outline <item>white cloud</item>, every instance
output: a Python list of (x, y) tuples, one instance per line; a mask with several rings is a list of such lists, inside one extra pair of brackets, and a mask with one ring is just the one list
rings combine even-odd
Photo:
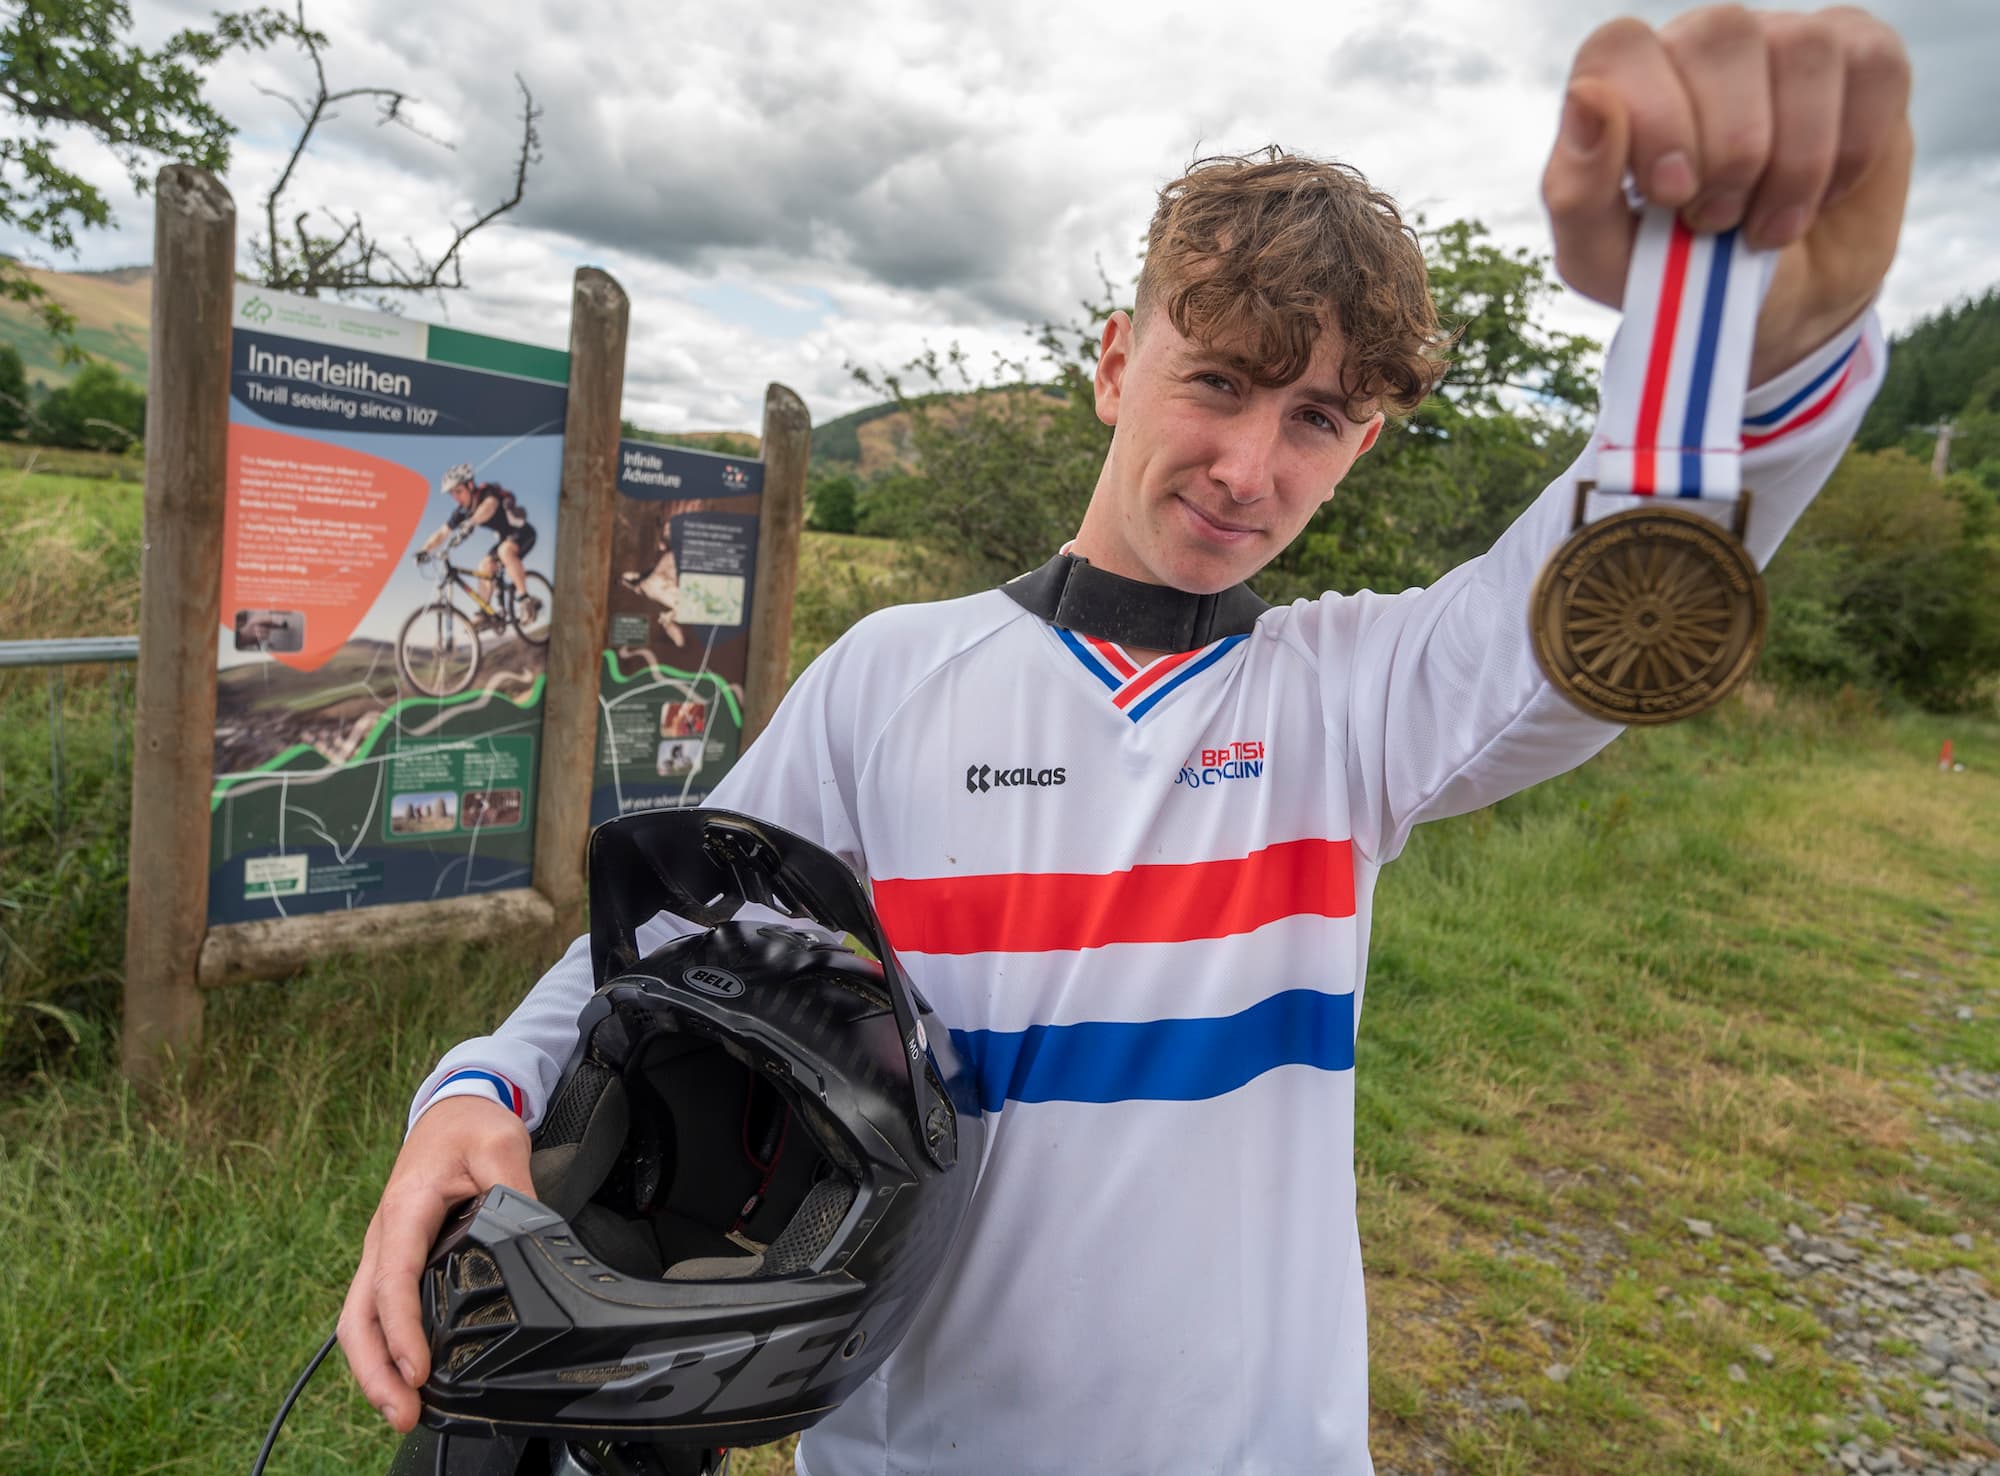
[[(451, 227), (505, 192), (514, 143), (517, 70), (543, 106), (544, 153), (521, 211), (474, 239), (465, 263), (472, 290), (410, 312), (551, 345), (566, 341), (570, 274), (585, 261), (612, 271), (633, 298), (626, 409), (662, 429), (756, 425), (767, 380), (790, 382), (823, 420), (868, 402), (846, 365), (885, 366), (956, 339), (978, 359), (1021, 349), (1024, 323), (1072, 317), (1105, 271), (1128, 282), (1155, 188), (1197, 153), (1270, 143), (1346, 158), (1431, 219), (1477, 215), (1506, 243), (1546, 249), (1537, 185), (1569, 56), (1588, 29), (1626, 8), (1603, 0), (1424, 4), (1405, 17), (1249, 0), (1225, 7), (1065, 6), (1046, 0), (991, 7), (771, 0), (758, 6), (555, 5), (543, 0), (428, 0), (420, 17), (397, 0), (318, 1), (309, 15), (333, 40), (326, 61), (335, 85), (394, 85), (422, 100), (412, 115), (455, 150), (374, 123), (365, 103), (348, 104), (300, 170), (297, 200), (364, 212), (374, 229), (438, 249)], [(2000, 120), (1987, 95), (2000, 50), (2000, 10), (1984, 0), (1899, 0), (1881, 8), (1903, 30), (1917, 67), (1918, 176), (1900, 258), (1882, 299), (1894, 327), (1995, 279)], [(242, 128), (230, 177), (246, 246), (294, 136), (293, 114), (262, 89), (298, 91), (307, 73), (302, 58), (277, 51), (224, 63), (211, 95)], [(151, 249), (148, 209), (103, 150), (70, 145), (64, 157), (112, 190), (121, 228), (86, 243), (86, 266), (143, 260)], [(207, 17), (208, 0), (139, 0), (138, 25), (153, 37)], [(1572, 298), (1554, 309), (1559, 325), (1602, 335), (1608, 316)], [(1657, 22), (1678, 8), (1644, 1), (1638, 11)]]

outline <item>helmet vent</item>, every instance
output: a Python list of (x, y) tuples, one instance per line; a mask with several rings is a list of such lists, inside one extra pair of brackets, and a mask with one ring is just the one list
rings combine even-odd
[(839, 1175), (833, 1175), (815, 1184), (807, 1194), (798, 1211), (767, 1251), (763, 1271), (764, 1275), (785, 1275), (807, 1268), (818, 1254), (832, 1241), (855, 1196), (855, 1185)]
[(446, 1365), (446, 1372), (454, 1374), (459, 1372), (478, 1357), (498, 1339), (491, 1337), (478, 1337), (460, 1340), (451, 1349)]
[(483, 1250), (472, 1249), (464, 1251), (454, 1258), (452, 1272), (454, 1285), (458, 1291), (484, 1290), (502, 1286), (503, 1279), (496, 1262)]
[(466, 1313), (460, 1320), (461, 1326), (512, 1325), (517, 1319), (514, 1305), (510, 1297), (502, 1294), (489, 1302)]
[(616, 1074), (597, 1062), (587, 1058), (578, 1062), (569, 1082), (551, 1106), (548, 1120), (538, 1127), (534, 1145), (538, 1148), (557, 1147), (581, 1141), (599, 1099)]
[(557, 1382), (568, 1384), (599, 1385), (620, 1377), (646, 1372), (651, 1365), (643, 1363), (628, 1363), (571, 1369), (561, 1369), (555, 1372), (554, 1377)]

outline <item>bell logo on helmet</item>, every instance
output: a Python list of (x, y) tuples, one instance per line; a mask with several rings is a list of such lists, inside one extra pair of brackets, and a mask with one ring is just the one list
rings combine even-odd
[(682, 972), (682, 982), (696, 990), (714, 997), (723, 998), (732, 998), (743, 995), (745, 987), (743, 980), (731, 972), (711, 966), (704, 965), (687, 969)]

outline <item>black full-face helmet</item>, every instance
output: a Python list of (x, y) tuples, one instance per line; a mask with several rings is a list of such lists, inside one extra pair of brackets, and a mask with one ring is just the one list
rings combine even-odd
[[(589, 850), (592, 961), (599, 987), (580, 1016), (580, 1041), (534, 1137), (534, 1198), (496, 1187), (449, 1221), (422, 1277), (422, 1306), (434, 1367), (422, 1395), (427, 1426), (478, 1435), (721, 1447), (761, 1443), (814, 1424), (866, 1379), (895, 1346), (928, 1292), (963, 1217), (980, 1161), (983, 1127), (965, 1064), (891, 953), (861, 884), (835, 857), (791, 833), (727, 811), (693, 810), (634, 814), (598, 828)], [(704, 927), (641, 956), (637, 929), (663, 909)]]

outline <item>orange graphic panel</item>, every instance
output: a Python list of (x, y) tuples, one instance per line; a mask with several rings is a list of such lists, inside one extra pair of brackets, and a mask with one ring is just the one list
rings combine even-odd
[(395, 462), (275, 430), (232, 424), (229, 428), (229, 468), (225, 519), (221, 614), (226, 627), (239, 610), (297, 612), (304, 617), (303, 641), (295, 651), (275, 641), (265, 648), (276, 659), (302, 671), (318, 668), (347, 642), (384, 587), (423, 513), (427, 479)]

